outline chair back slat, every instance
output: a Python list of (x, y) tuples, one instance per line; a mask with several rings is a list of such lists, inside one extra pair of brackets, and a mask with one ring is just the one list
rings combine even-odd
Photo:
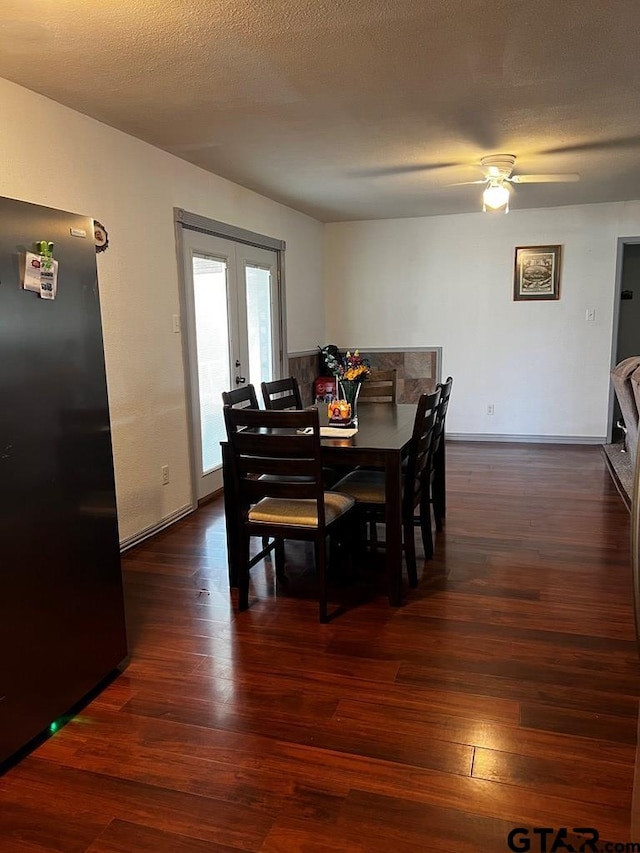
[(252, 473), (258, 473), (262, 475), (282, 477), (284, 479), (303, 476), (309, 477), (313, 476), (314, 460), (302, 459), (298, 456), (293, 458), (274, 456), (266, 457), (261, 454), (254, 453), (242, 458), (239, 462), (239, 466), (241, 473), (248, 475)]
[(262, 383), (261, 385), (265, 409), (278, 411), (294, 409), (297, 410), (302, 409), (301, 397), (297, 380), (293, 376), (286, 378)]
[(310, 453), (311, 443), (310, 436), (301, 436), (289, 433), (285, 433), (281, 430), (277, 433), (274, 428), (274, 433), (261, 433), (242, 431), (235, 444), (240, 451), (248, 456), (260, 456), (265, 449), (271, 457), (284, 459), (289, 458), (294, 459), (298, 458), (302, 460), (306, 458), (311, 458)]
[(243, 492), (249, 504), (253, 504), (266, 497), (293, 500), (317, 500), (317, 491), (315, 481), (291, 481), (281, 480), (267, 481), (263, 479), (246, 479), (244, 483)]
[(223, 405), (238, 408), (248, 408), (257, 409), (259, 408), (255, 389), (252, 383), (232, 390), (222, 392)]
[(359, 396), (361, 401), (371, 402), (388, 403), (395, 404), (397, 400), (397, 369), (382, 371), (372, 371), (361, 387)]
[(273, 430), (289, 430), (296, 436), (296, 430), (313, 429), (318, 420), (318, 410), (314, 407), (302, 410), (272, 411), (246, 409), (242, 410), (232, 409), (225, 413), (225, 420), (238, 428), (243, 427), (256, 431), (265, 430), (269, 434), (273, 434)]

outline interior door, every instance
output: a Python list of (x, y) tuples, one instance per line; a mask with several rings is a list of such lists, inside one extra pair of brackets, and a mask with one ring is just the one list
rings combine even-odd
[(279, 373), (281, 317), (277, 270), (277, 252), (186, 229), (183, 236), (187, 347), (191, 390), (192, 436), (197, 500), (201, 500), (222, 488), (221, 452), (220, 443), (225, 437), (221, 395), (225, 391), (253, 382), (259, 397), (261, 382), (273, 379)]
[[(640, 278), (640, 243), (628, 243), (624, 242), (622, 252), (622, 266), (620, 286), (620, 298), (618, 315), (616, 354), (615, 365), (628, 357), (640, 355), (640, 294), (637, 283)], [(612, 438), (614, 442), (623, 439), (622, 428), (617, 426), (623, 418), (617, 397), (614, 394), (614, 413), (612, 431)]]

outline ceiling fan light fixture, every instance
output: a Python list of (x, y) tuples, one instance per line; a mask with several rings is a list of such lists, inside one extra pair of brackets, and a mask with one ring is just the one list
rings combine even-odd
[(501, 181), (491, 180), (489, 184), (483, 192), (483, 212), (501, 212), (508, 213), (510, 193), (508, 187)]

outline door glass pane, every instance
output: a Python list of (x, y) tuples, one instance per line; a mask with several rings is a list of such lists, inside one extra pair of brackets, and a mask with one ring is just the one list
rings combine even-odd
[(273, 362), (271, 295), (271, 270), (254, 265), (245, 264), (247, 317), (250, 382), (259, 387), (261, 382), (273, 380)]
[(222, 408), (221, 393), (231, 387), (229, 355), (229, 332), (227, 294), (227, 262), (223, 260), (193, 254), (193, 273), (198, 377), (202, 455), (201, 460), (201, 470), (203, 474), (221, 465), (221, 455), (220, 442), (226, 437)]

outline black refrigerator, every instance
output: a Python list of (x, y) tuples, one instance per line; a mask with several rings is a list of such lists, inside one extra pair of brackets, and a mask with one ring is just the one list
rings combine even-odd
[[(0, 769), (25, 746), (76, 705), (126, 660), (127, 650), (111, 438), (92, 218), (0, 197)], [(22, 288), (27, 258), (37, 268), (37, 260), (26, 255), (37, 242), (53, 243), (52, 255), (57, 264), (57, 288), (53, 299)]]

